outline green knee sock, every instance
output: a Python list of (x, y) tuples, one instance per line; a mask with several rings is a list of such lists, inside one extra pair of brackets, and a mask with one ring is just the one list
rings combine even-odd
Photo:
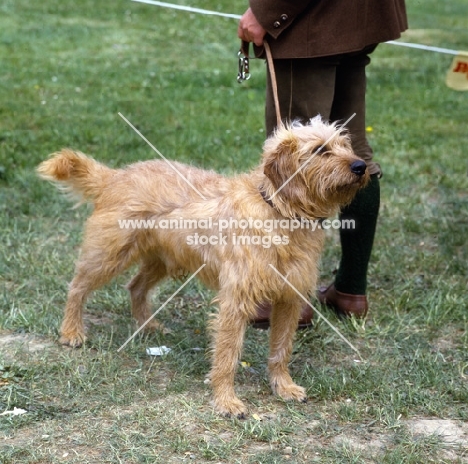
[(379, 209), (380, 201), (380, 188), (378, 175), (372, 175), (370, 180), (366, 187), (359, 191), (353, 201), (343, 209), (340, 215), (340, 219), (354, 219), (356, 228), (347, 230), (343, 228), (340, 231), (340, 235), (342, 252), (342, 256), (335, 280), (335, 288), (341, 292), (358, 295), (363, 295), (366, 293), (367, 281), (367, 271), (372, 249)]

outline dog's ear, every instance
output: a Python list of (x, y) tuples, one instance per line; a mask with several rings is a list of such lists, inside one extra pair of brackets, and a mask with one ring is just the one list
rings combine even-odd
[(275, 188), (278, 189), (293, 175), (297, 168), (297, 160), (294, 154), (297, 150), (297, 146), (298, 142), (296, 138), (292, 133), (288, 132), (286, 136), (281, 138), (276, 144), (270, 143), (265, 146), (264, 163), (264, 174), (272, 183)]
[(271, 182), (276, 191), (281, 188), (280, 195), (288, 198), (288, 202), (293, 203), (306, 197), (307, 187), (304, 182), (302, 173), (295, 173), (300, 166), (300, 158), (298, 155), (298, 141), (295, 135), (290, 131), (285, 131), (279, 140), (271, 139), (265, 147), (263, 171), (265, 175)]

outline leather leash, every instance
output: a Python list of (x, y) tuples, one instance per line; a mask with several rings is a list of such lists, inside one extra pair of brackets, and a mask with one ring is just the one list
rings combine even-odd
[[(264, 42), (264, 47), (266, 55), (269, 72), (273, 95), (277, 120), (277, 125), (279, 128), (282, 124), (278, 95), (278, 90), (273, 60), (270, 47), (267, 41)], [(237, 81), (241, 83), (251, 78), (249, 63), (249, 42), (243, 41), (242, 40), (240, 49), (238, 53), (238, 70)]]
[(282, 126), (282, 123), (279, 103), (278, 94), (278, 90), (273, 60), (271, 52), (270, 47), (267, 41), (265, 41), (264, 46), (266, 54), (269, 71), (272, 89), (274, 101), (277, 120), (277, 127)]

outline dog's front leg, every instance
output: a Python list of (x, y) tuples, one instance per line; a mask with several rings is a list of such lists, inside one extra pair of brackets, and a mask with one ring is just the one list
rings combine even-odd
[(241, 352), (248, 318), (238, 310), (236, 305), (232, 303), (226, 303), (220, 302), (220, 311), (213, 325), (214, 331), (214, 342), (213, 363), (210, 375), (211, 382), (214, 394), (214, 403), (216, 411), (226, 416), (235, 416), (239, 418), (244, 418), (247, 411), (246, 407), (237, 397), (234, 390), (234, 378)]
[(289, 373), (288, 366), (292, 350), (294, 337), (300, 315), (302, 304), (300, 299), (292, 298), (285, 302), (276, 302), (273, 306), (270, 323), (271, 327), (270, 340), (270, 356), (268, 361), (268, 365), (272, 390), (281, 397), (286, 400), (297, 400), (303, 402), (307, 400), (305, 389), (295, 384), (292, 379)]

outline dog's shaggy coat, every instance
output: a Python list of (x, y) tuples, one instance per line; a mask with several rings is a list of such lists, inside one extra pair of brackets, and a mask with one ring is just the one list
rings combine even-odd
[[(349, 139), (341, 130), (316, 118), (305, 125), (296, 123), (281, 127), (265, 142), (262, 164), (252, 172), (228, 178), (216, 173), (173, 162), (172, 167), (160, 160), (140, 162), (118, 170), (111, 169), (80, 153), (65, 149), (43, 162), (37, 169), (42, 178), (56, 182), (94, 204), (94, 211), (87, 222), (81, 252), (70, 287), (61, 330), (61, 343), (76, 347), (85, 341), (82, 310), (89, 293), (102, 286), (134, 263), (141, 267), (129, 284), (133, 316), (140, 326), (151, 316), (147, 293), (163, 278), (194, 272), (205, 264), (198, 277), (209, 287), (217, 290), (218, 313), (214, 322), (213, 360), (210, 375), (216, 411), (242, 417), (247, 410), (234, 391), (234, 377), (242, 347), (246, 326), (261, 302), (272, 303), (270, 353), (268, 364), (272, 389), (283, 398), (306, 401), (305, 390), (293, 382), (287, 369), (302, 302), (300, 296), (272, 269), (271, 264), (304, 296), (310, 295), (316, 285), (318, 261), (324, 238), (322, 230), (280, 228), (268, 231), (255, 228), (230, 229), (228, 241), (217, 245), (192, 243), (187, 236), (227, 234), (217, 226), (221, 220), (254, 219), (258, 221), (294, 219), (317, 219), (331, 216), (352, 199), (358, 189), (366, 184), (369, 177), (364, 162), (353, 153)], [(212, 218), (212, 229), (143, 229), (119, 227), (119, 220), (178, 220), (182, 218), (199, 221)], [(270, 246), (233, 243), (233, 234), (260, 239), (269, 235), (283, 238)], [(173, 168), (181, 174), (203, 195), (203, 199)], [(146, 326), (152, 329), (160, 327), (156, 321)]]

